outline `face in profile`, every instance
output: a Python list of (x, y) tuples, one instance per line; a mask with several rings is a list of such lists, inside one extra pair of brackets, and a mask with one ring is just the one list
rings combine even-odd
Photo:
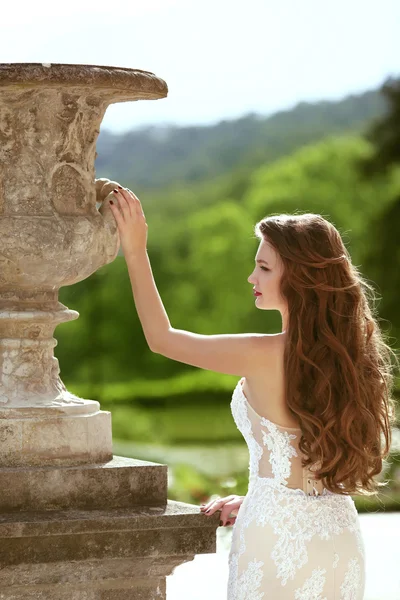
[(248, 282), (254, 287), (256, 291), (262, 294), (255, 297), (255, 304), (257, 308), (264, 310), (279, 310), (282, 314), (286, 312), (287, 303), (280, 293), (280, 282), (284, 269), (282, 261), (279, 255), (271, 245), (263, 239), (261, 241), (255, 257), (255, 268), (248, 278)]

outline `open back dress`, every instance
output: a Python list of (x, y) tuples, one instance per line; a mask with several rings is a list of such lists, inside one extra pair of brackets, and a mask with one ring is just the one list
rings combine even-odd
[(365, 551), (356, 507), (351, 496), (332, 493), (324, 487), (321, 481), (314, 480), (312, 471), (301, 466), (302, 455), (298, 446), (301, 436), (301, 429), (282, 427), (257, 414), (244, 396), (241, 377), (232, 395), (231, 412), (237, 427), (246, 441), (249, 452), (249, 480), (248, 491), (240, 508), (233, 528), (231, 549), (229, 555), (228, 600), (363, 600), (365, 584)]

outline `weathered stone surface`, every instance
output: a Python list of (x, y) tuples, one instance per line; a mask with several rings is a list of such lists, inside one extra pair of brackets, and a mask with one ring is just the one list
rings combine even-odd
[(216, 513), (207, 519), (199, 512), (198, 507), (184, 503), (167, 500), (166, 505), (159, 507), (138, 506), (133, 508), (102, 511), (53, 511), (42, 513), (22, 513), (0, 517), (0, 600), (60, 600), (69, 598), (102, 600), (107, 597), (111, 600), (128, 599), (154, 600), (166, 597), (165, 577), (173, 573), (175, 567), (194, 558), (195, 554), (216, 552), (215, 530), (220, 516)]
[(44, 409), (21, 409), (21, 414), (16, 416), (17, 409), (10, 410), (4, 409), (0, 411), (0, 440), (3, 450), (0, 454), (0, 467), (12, 467), (77, 465), (104, 462), (112, 460), (112, 448), (111, 415), (110, 411), (100, 411), (98, 402), (88, 401), (79, 407), (80, 413), (69, 415), (67, 410), (49, 407), (44, 417)]
[[(30, 511), (47, 511), (85, 509), (90, 510), (122, 508), (132, 508), (138, 505), (159, 506), (165, 504), (167, 496), (168, 474), (168, 465), (117, 456), (114, 456), (110, 461), (98, 464), (64, 467), (54, 467), (6, 468), (0, 469), (0, 512), (4, 515), (11, 512)], [(0, 513), (0, 523), (3, 521)]]
[[(37, 565), (24, 565), (22, 569), (18, 567), (5, 567), (6, 573), (3, 580), (0, 584), (0, 600), (166, 600), (166, 576), (172, 574), (174, 568), (183, 562), (194, 560), (192, 555), (172, 557), (143, 558), (139, 560), (129, 559), (96, 560), (79, 562), (62, 562)], [(32, 579), (42, 581), (32, 585), (28, 582), (30, 574)], [(8, 580), (13, 582), (12, 586), (7, 585)]]
[[(127, 580), (116, 582), (94, 583), (90, 586), (84, 585), (65, 585), (64, 583), (52, 586), (37, 586), (33, 589), (27, 590), (13, 590), (0, 592), (0, 600), (163, 600), (167, 598), (166, 593), (166, 585), (165, 576), (157, 580), (156, 578), (136, 579), (131, 578)], [(135, 564), (131, 564), (131, 569), (135, 568)]]
[(6, 515), (0, 515), (0, 584), (4, 573), (4, 566), (9, 565), (28, 564), (91, 559), (159, 557), (184, 555), (215, 551), (216, 541), (209, 535), (218, 521), (217, 512), (210, 519), (201, 514), (197, 507), (184, 503), (167, 500), (166, 505), (159, 507), (144, 506), (102, 511), (54, 511)]
[(141, 581), (148, 579), (155, 580), (173, 573), (174, 568), (183, 562), (190, 561), (194, 558), (192, 554), (185, 555), (165, 556), (158, 556), (156, 560), (152, 557), (143, 557), (139, 560), (129, 559), (96, 559), (81, 561), (55, 561), (47, 563), (36, 563), (5, 566), (1, 574), (0, 587), (0, 593), (9, 588), (16, 593), (30, 589), (41, 590), (54, 585), (59, 591), (61, 586), (56, 585), (62, 581), (64, 585), (73, 586), (73, 588), (90, 589), (97, 586), (107, 588), (119, 584), (130, 589), (136, 578)]

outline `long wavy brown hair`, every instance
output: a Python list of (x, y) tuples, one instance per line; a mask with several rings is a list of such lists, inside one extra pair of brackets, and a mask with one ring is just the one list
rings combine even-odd
[(391, 428), (395, 422), (395, 404), (392, 394), (394, 383), (394, 368), (399, 366), (397, 354), (389, 345), (385, 334), (379, 326), (376, 305), (376, 292), (353, 264), (340, 234), (333, 224), (317, 213), (271, 215), (258, 222), (254, 229), (256, 237), (270, 243), (281, 257), (284, 268), (279, 288), (288, 305), (287, 339), (284, 353), (285, 377), (285, 392), (288, 407), (298, 421), (302, 431), (299, 449), (306, 455), (302, 466), (311, 468), (327, 489), (338, 494), (376, 495), (380, 487), (388, 484), (374, 479), (383, 470), (383, 460), (389, 453), (392, 440)]

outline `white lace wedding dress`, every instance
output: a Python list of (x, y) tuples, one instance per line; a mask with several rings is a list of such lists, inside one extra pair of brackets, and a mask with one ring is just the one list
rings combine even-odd
[(229, 557), (228, 600), (363, 600), (365, 584), (365, 551), (356, 508), (352, 497), (334, 494), (323, 487), (322, 482), (314, 480), (312, 472), (302, 467), (299, 443), (302, 430), (279, 426), (256, 413), (244, 395), (241, 377), (232, 395), (231, 410), (235, 423), (246, 441), (249, 451), (249, 487), (233, 528), (232, 542)]

